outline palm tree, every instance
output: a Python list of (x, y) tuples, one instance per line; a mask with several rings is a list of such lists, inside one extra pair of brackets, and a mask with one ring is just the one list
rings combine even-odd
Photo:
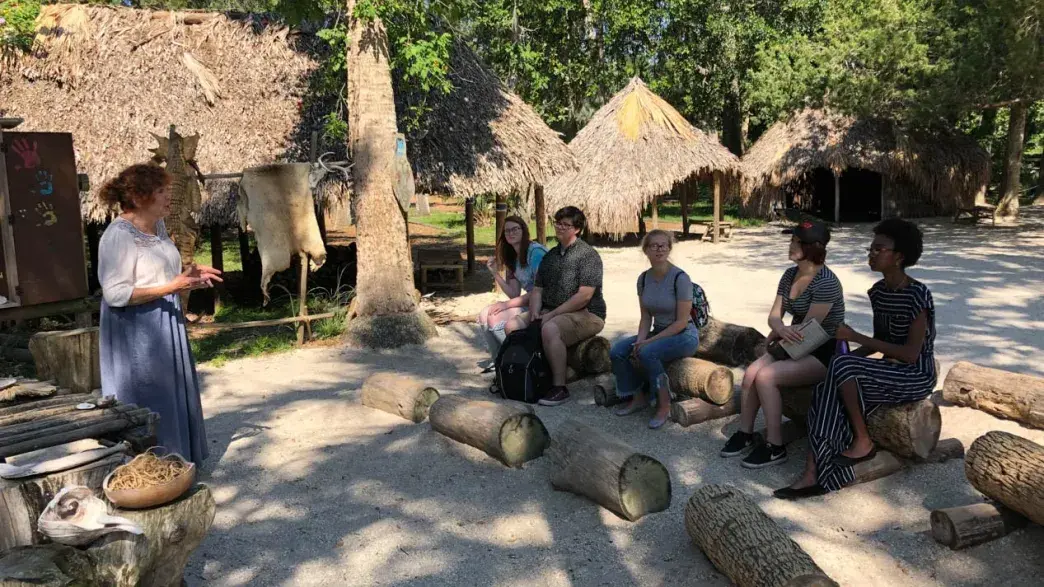
[(348, 325), (346, 336), (350, 343), (373, 347), (394, 347), (422, 342), (436, 334), (434, 323), (418, 307), (414, 294), (413, 267), (408, 245), (406, 217), (394, 194), (394, 159), (397, 129), (387, 33), (380, 18), (366, 19), (355, 17), (356, 0), (347, 0), (351, 38), (347, 62), (348, 84), (349, 147), (354, 163), (354, 188), (357, 199), (357, 280), (355, 310), (357, 315)]

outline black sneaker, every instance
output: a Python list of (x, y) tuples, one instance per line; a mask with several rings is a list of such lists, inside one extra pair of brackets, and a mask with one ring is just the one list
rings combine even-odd
[(742, 455), (747, 452), (761, 440), (758, 434), (737, 431), (730, 437), (725, 446), (720, 453), (721, 457), (728, 458)]
[(758, 469), (774, 465), (782, 464), (787, 461), (788, 457), (785, 446), (779, 446), (766, 442), (755, 447), (753, 450), (741, 463), (742, 467), (753, 469)]
[(546, 397), (538, 400), (538, 404), (545, 406), (557, 406), (566, 402), (571, 398), (568, 389), (564, 386), (557, 386), (552, 388), (550, 394)]

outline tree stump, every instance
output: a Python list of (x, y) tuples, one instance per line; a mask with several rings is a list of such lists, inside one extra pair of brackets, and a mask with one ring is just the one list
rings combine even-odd
[(596, 336), (581, 341), (567, 349), (567, 364), (581, 377), (587, 375), (606, 373), (611, 370), (610, 351), (610, 343), (605, 337)]
[(459, 396), (443, 396), (433, 404), (429, 416), (430, 424), (434, 430), (457, 441), (477, 448), (510, 467), (521, 467), (524, 463), (539, 457), (543, 454), (550, 441), (549, 435), (543, 423), (528, 405), (516, 402), (498, 402), (486, 400), (472, 400)]
[(967, 362), (958, 362), (949, 371), (944, 382), (943, 393), (944, 399), (957, 405), (978, 409), (996, 416), (1014, 420), (1035, 428), (1044, 429), (1044, 378), (984, 367)]
[(667, 372), (672, 392), (687, 397), (703, 399), (715, 405), (724, 405), (730, 402), (733, 396), (734, 378), (731, 369), (702, 359), (692, 358), (684, 358), (671, 362), (667, 367)]
[(177, 587), (181, 585), (185, 566), (190, 555), (199, 545), (212, 524), (216, 507), (209, 488), (200, 483), (175, 502), (147, 510), (114, 510), (114, 514), (131, 520), (143, 528), (143, 535), (116, 533), (103, 536), (83, 550), (55, 544), (21, 547), (0, 555), (0, 584), (18, 581), (24, 584), (43, 585), (110, 585), (114, 587), (131, 587), (142, 585), (161, 587)]
[(618, 396), (616, 392), (615, 377), (610, 374), (605, 374), (600, 376), (594, 383), (592, 387), (592, 393), (596, 405), (604, 407), (610, 407), (623, 402), (624, 400)]
[(709, 420), (718, 419), (738, 414), (740, 410), (740, 403), (737, 397), (724, 405), (716, 405), (700, 399), (688, 399), (672, 403), (670, 412), (672, 420), (682, 426), (686, 427), (704, 422)]
[(1044, 447), (1024, 438), (1003, 431), (991, 431), (976, 439), (968, 449), (965, 458), (965, 474), (972, 486), (987, 496), (1039, 524), (1044, 524)]
[(1026, 525), (1027, 521), (1025, 517), (1005, 507), (990, 503), (979, 503), (958, 507), (935, 510), (930, 513), (931, 532), (936, 541), (954, 550), (961, 549), (991, 541), (1004, 536)]
[(17, 546), (39, 544), (43, 543), (45, 537), (37, 531), (37, 519), (47, 504), (63, 487), (78, 485), (100, 490), (104, 477), (124, 462), (124, 455), (116, 454), (71, 470), (44, 476), (24, 479), (0, 480), (0, 551)]
[(726, 485), (705, 485), (696, 491), (689, 500), (685, 510), (685, 527), (689, 536), (719, 570), (740, 587), (787, 587), (838, 586), (815, 563), (812, 558), (746, 495), (733, 487)]
[(636, 521), (646, 514), (662, 511), (669, 507), (671, 498), (671, 482), (667, 469), (656, 459), (636, 452), (626, 444), (600, 431), (570, 419), (562, 423), (552, 440), (549, 454), (551, 461), (551, 482), (554, 488), (571, 492), (588, 498), (629, 521)]
[(39, 379), (54, 379), (59, 387), (68, 388), (74, 393), (86, 393), (101, 387), (99, 339), (99, 329), (95, 327), (64, 331), (55, 331), (34, 333), (29, 342), (29, 346)]
[[(878, 447), (891, 451), (902, 457), (911, 458), (927, 459), (936, 445), (941, 431), (941, 413), (938, 406), (929, 398), (918, 402), (877, 407), (866, 421), (871, 438)], [(806, 387), (781, 389), (782, 412), (786, 417), (801, 423), (805, 423), (814, 388)]]
[(732, 367), (747, 366), (765, 352), (766, 337), (755, 329), (723, 322), (711, 317), (706, 325), (699, 331), (699, 342), (696, 357)]
[(427, 418), (431, 407), (439, 397), (439, 391), (418, 381), (412, 377), (385, 372), (370, 375), (362, 385), (362, 404), (418, 423)]

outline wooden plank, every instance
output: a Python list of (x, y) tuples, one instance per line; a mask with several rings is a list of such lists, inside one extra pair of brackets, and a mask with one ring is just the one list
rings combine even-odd
[(97, 312), (100, 307), (99, 298), (86, 298), (26, 306), (17, 306), (0, 308), (0, 321), (13, 320), (26, 320), (62, 314), (76, 314), (84, 312)]
[[(3, 260), (4, 266), (2, 270), (7, 289), (3, 294), (7, 299), (9, 304), (20, 305), (20, 298), (17, 293), (18, 283), (18, 276), (13, 232), (10, 220), (13, 216), (11, 201), (8, 185), (6, 156), (3, 149), (0, 149), (0, 238), (3, 242)], [(2, 130), (0, 130), (0, 144), (3, 144), (4, 138)], [(0, 319), (4, 319), (1, 313)], [(20, 318), (8, 318), (14, 320)]]
[(237, 329), (275, 326), (285, 324), (292, 324), (303, 320), (309, 322), (322, 319), (332, 318), (336, 316), (337, 312), (329, 312), (325, 313), (305, 316), (298, 316), (276, 319), (251, 321), (235, 323), (196, 323), (187, 325), (187, 329), (193, 331), (198, 330), (217, 331)]

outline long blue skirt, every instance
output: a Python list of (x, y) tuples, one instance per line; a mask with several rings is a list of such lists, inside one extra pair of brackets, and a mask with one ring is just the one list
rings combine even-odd
[(119, 401), (149, 408), (160, 415), (157, 434), (159, 445), (201, 466), (208, 453), (197, 375), (178, 295), (171, 295), (145, 304), (125, 307), (111, 307), (102, 301), (100, 316), (100, 364), (103, 396), (115, 395)]

